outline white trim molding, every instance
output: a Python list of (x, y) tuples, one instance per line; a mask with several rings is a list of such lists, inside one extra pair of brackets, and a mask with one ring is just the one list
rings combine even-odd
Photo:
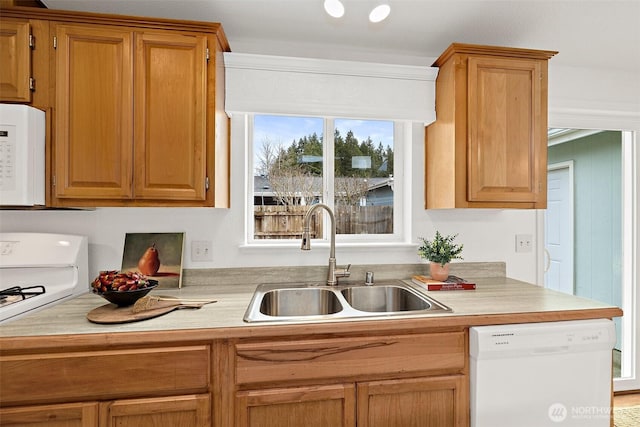
[(576, 129), (618, 130), (640, 130), (640, 112), (636, 111), (620, 110), (604, 110), (580, 108), (553, 107), (549, 106), (549, 127), (568, 127)]

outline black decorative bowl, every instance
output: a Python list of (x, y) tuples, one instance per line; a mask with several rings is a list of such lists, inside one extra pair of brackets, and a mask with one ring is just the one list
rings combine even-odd
[(149, 283), (146, 287), (140, 289), (124, 291), (109, 291), (100, 293), (96, 293), (108, 301), (121, 307), (132, 306), (137, 300), (146, 295), (153, 289), (158, 286), (158, 282), (156, 280), (148, 279)]
[(149, 279), (141, 273), (132, 271), (122, 272), (115, 270), (100, 271), (100, 274), (92, 281), (91, 286), (92, 292), (101, 296), (110, 302), (121, 307), (129, 306), (135, 303), (139, 299), (147, 294), (154, 288), (158, 286), (158, 280)]

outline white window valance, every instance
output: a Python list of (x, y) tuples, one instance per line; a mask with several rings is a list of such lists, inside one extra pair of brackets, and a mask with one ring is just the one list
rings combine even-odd
[(226, 72), (225, 110), (230, 116), (234, 113), (250, 113), (344, 117), (385, 120), (405, 120), (427, 124), (435, 121), (435, 85), (438, 69), (433, 67), (410, 66), (400, 65), (247, 54), (229, 52), (224, 54)]

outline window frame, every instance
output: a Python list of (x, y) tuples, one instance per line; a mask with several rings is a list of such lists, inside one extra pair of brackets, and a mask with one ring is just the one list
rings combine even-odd
[[(406, 121), (388, 119), (393, 125), (394, 176), (393, 225), (393, 233), (385, 234), (336, 234), (336, 246), (387, 245), (394, 245), (407, 242), (409, 238), (410, 206), (408, 206), (410, 186), (405, 180), (411, 159), (411, 123)], [(245, 117), (245, 144), (246, 154), (245, 175), (247, 181), (245, 203), (245, 245), (251, 247), (267, 246), (272, 247), (282, 247), (299, 246), (299, 239), (255, 239), (254, 220), (254, 117), (260, 115), (277, 115), (270, 113), (247, 113)], [(333, 209), (334, 205), (334, 180), (335, 142), (333, 138), (336, 120), (346, 119), (386, 121), (382, 119), (365, 119), (350, 117), (335, 117), (316, 115), (303, 116), (323, 119), (323, 189), (322, 193), (323, 201)], [(322, 244), (329, 242), (330, 233), (324, 233), (323, 237), (312, 241)], [(329, 218), (325, 214), (323, 228), (329, 230)], [(281, 114), (281, 116), (298, 117), (294, 114), (289, 115)]]

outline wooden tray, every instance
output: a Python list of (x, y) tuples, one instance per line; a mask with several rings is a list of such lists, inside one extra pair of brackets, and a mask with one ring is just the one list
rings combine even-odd
[[(100, 324), (114, 324), (134, 322), (144, 320), (161, 316), (175, 310), (189, 308), (198, 309), (209, 302), (187, 303), (175, 303), (179, 300), (178, 298), (166, 297), (161, 298), (171, 298), (177, 301), (168, 301), (162, 300), (157, 302), (154, 306), (154, 308), (135, 313), (133, 311), (133, 306), (124, 307), (120, 307), (114, 304), (107, 304), (96, 308), (90, 311), (86, 316), (89, 321)], [(213, 299), (211, 302), (215, 302)]]

